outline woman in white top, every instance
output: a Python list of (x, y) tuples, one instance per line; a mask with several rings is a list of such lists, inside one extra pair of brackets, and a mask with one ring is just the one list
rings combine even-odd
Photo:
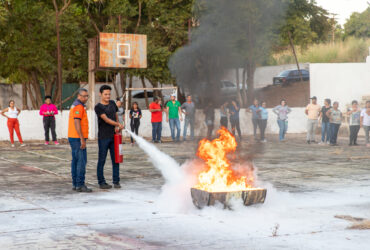
[(9, 103), (9, 107), (1, 111), (1, 115), (2, 115), (7, 118), (7, 124), (9, 131), (11, 143), (11, 147), (15, 147), (14, 142), (14, 130), (16, 133), (21, 146), (26, 146), (23, 142), (19, 127), (19, 124), (18, 117), (22, 110), (15, 107), (15, 103), (14, 100), (10, 100)]

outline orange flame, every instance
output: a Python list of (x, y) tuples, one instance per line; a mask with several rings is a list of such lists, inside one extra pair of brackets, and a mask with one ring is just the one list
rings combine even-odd
[(223, 127), (218, 131), (219, 137), (211, 141), (204, 139), (200, 141), (197, 153), (198, 157), (204, 160), (207, 166), (207, 170), (201, 172), (198, 176), (198, 183), (195, 188), (210, 192), (240, 191), (252, 188), (252, 185), (248, 183), (253, 183), (253, 178), (248, 178), (245, 176), (236, 176), (236, 175), (231, 168), (231, 165), (227, 158), (227, 154), (230, 153), (235, 152), (237, 145), (235, 138), (226, 128)]

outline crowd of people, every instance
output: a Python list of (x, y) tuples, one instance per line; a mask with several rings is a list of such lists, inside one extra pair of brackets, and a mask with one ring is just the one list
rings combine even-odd
[[(98, 121), (98, 153), (97, 174), (98, 184), (101, 189), (120, 188), (119, 164), (115, 160), (114, 134), (121, 132), (125, 127), (125, 111), (120, 100), (111, 101), (111, 86), (103, 85), (100, 89), (100, 101), (94, 108)], [(70, 109), (68, 127), (68, 139), (71, 149), (72, 155), (71, 170), (73, 189), (79, 192), (91, 192), (92, 190), (85, 185), (85, 176), (87, 159), (86, 142), (89, 132), (89, 123), (85, 105), (89, 97), (88, 90), (80, 89), (77, 96)], [(194, 140), (195, 120), (196, 108), (191, 95), (186, 96), (186, 101), (182, 104), (176, 99), (176, 95), (171, 95), (171, 99), (163, 105), (160, 98), (154, 97), (148, 109), (151, 113), (152, 143), (161, 143), (163, 112), (166, 116), (166, 120), (169, 124), (172, 140), (180, 143), (181, 128), (180, 123), (184, 118), (183, 141), (187, 141), (187, 132), (190, 127), (190, 140)], [(331, 99), (325, 99), (323, 106), (318, 105), (315, 95), (305, 109), (307, 117), (307, 135), (306, 139), (308, 144), (316, 143), (315, 136), (317, 127), (321, 124), (321, 140), (318, 144), (328, 144), (334, 146), (338, 145), (337, 141), (339, 129), (343, 120), (343, 115), (339, 108), (339, 102), (331, 103)], [(349, 146), (358, 146), (357, 138), (361, 127), (364, 129), (366, 146), (370, 147), (369, 137), (370, 129), (370, 101), (366, 101), (366, 106), (361, 110), (358, 102), (354, 100), (351, 107), (346, 111), (349, 118)], [(267, 102), (254, 100), (253, 104), (245, 110), (251, 114), (254, 139), (266, 143), (265, 133), (269, 117), (269, 113), (267, 109)], [(227, 128), (231, 127), (231, 132), (241, 140), (242, 136), (239, 117), (241, 108), (238, 102), (233, 100), (223, 102), (219, 108), (220, 116), (220, 125)], [(57, 136), (55, 130), (55, 117), (58, 113), (57, 107), (51, 103), (51, 96), (45, 96), (45, 103), (41, 106), (39, 114), (43, 117), (43, 124), (45, 135), (45, 145), (49, 145), (51, 131), (53, 144), (58, 145)], [(8, 108), (1, 111), (1, 115), (7, 118), (7, 124), (9, 131), (11, 146), (14, 147), (14, 130), (22, 147), (24, 145), (20, 131), (18, 117), (22, 111), (15, 106), (15, 102), (11, 100)], [(285, 100), (281, 100), (279, 105), (271, 110), (276, 116), (277, 123), (279, 127), (279, 141), (284, 141), (288, 128), (288, 115), (292, 111)], [(207, 137), (211, 138), (215, 125), (215, 106), (212, 102), (208, 102), (203, 109), (207, 130)], [(139, 134), (140, 121), (143, 115), (138, 103), (134, 102), (129, 112), (130, 128), (133, 133)], [(104, 168), (108, 152), (109, 151), (113, 169), (112, 173), (113, 186), (107, 183), (104, 176)], [(131, 144), (134, 145), (134, 141), (131, 136)]]
[[(324, 106), (320, 106), (317, 102), (317, 98), (315, 96), (311, 98), (311, 103), (307, 105), (305, 112), (307, 116), (307, 135), (306, 139), (308, 144), (316, 143), (315, 137), (315, 133), (319, 123), (321, 123), (321, 140), (318, 144), (327, 144), (333, 146), (338, 146), (337, 138), (340, 127), (343, 121), (344, 114), (339, 110), (339, 104), (336, 100), (332, 105), (330, 99), (324, 99)], [(370, 127), (370, 101), (367, 101), (363, 109), (359, 108), (359, 102), (353, 99), (351, 108), (348, 108), (346, 113), (349, 119), (349, 129), (350, 133), (349, 138), (349, 146), (358, 146), (357, 139), (360, 128), (363, 127), (365, 134), (365, 142), (367, 147), (370, 147), (369, 135)]]

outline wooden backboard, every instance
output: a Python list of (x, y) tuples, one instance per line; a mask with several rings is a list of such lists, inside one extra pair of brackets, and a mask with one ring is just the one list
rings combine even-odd
[(110, 33), (99, 33), (99, 68), (103, 69), (106, 68), (147, 68), (147, 36), (145, 35), (132, 34)]

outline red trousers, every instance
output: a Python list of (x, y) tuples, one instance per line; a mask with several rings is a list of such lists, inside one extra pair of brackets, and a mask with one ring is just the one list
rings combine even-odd
[(19, 127), (19, 123), (18, 119), (14, 118), (8, 118), (7, 124), (9, 131), (11, 143), (14, 144), (14, 129), (16, 133), (19, 141), (22, 145), (23, 142), (20, 131)]

